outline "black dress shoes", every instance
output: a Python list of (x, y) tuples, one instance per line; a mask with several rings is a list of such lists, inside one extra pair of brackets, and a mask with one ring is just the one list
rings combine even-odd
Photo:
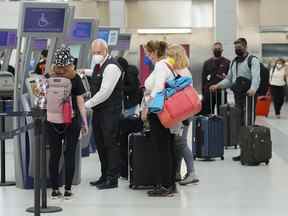
[(93, 186), (97, 186), (105, 182), (106, 180), (106, 178), (102, 176), (96, 181), (94, 181), (90, 182), (90, 185)]
[(237, 156), (232, 158), (234, 162), (235, 161), (240, 161), (241, 160), (241, 156)]
[(107, 180), (102, 183), (103, 184), (96, 185), (96, 187), (100, 190), (110, 189), (117, 188), (118, 186), (118, 179), (107, 179)]

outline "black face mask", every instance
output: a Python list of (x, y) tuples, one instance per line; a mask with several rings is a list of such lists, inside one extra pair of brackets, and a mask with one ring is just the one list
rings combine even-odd
[(222, 55), (222, 50), (218, 49), (214, 49), (213, 52), (215, 57), (221, 57)]
[(241, 49), (237, 48), (236, 50), (235, 48), (235, 54), (240, 57), (243, 57), (244, 53), (245, 53), (243, 49)]

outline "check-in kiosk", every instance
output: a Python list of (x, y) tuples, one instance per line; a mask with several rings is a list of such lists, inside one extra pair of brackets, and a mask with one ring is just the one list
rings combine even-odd
[(125, 54), (125, 52), (129, 51), (131, 43), (131, 36), (132, 38), (131, 34), (127, 33), (122, 33), (118, 35), (118, 40), (117, 45), (112, 47), (112, 51), (115, 52), (115, 55), (121, 57), (119, 56), (123, 57)]
[[(14, 78), (14, 74), (8, 71), (9, 64), (12, 52), (12, 50), (16, 48), (17, 42), (17, 33), (16, 29), (0, 29), (0, 55), (2, 59), (1, 61), (0, 80), (0, 112), (5, 113), (12, 111), (13, 103)], [(1, 140), (1, 179), (0, 186), (11, 186), (15, 185), (15, 182), (7, 182), (5, 175), (5, 158), (6, 150), (5, 140)], [(11, 118), (6, 118), (2, 117), (0, 120), (0, 129), (2, 133), (12, 130), (12, 123), (13, 123)]]
[[(44, 39), (47, 41), (48, 53), (48, 57), (46, 63), (46, 74), (50, 67), (55, 50), (62, 45), (68, 28), (74, 15), (74, 9), (70, 7), (65, 3), (55, 3), (23, 2), (21, 8), (21, 12), (19, 16), (18, 38), (17, 51), (17, 64), (15, 76), (14, 97), (16, 99), (14, 103), (14, 111), (29, 111), (34, 104), (29, 100), (28, 85), (26, 89), (25, 81), (29, 75), (29, 70), (33, 49), (35, 50), (35, 44)], [(34, 133), (32, 129), (27, 133), (15, 137), (15, 146), (14, 150), (15, 158), (15, 173), (16, 183), (18, 187), (27, 189), (33, 187), (33, 168), (35, 164), (33, 160), (34, 156)], [(78, 185), (80, 182), (80, 170), (81, 164), (80, 147), (77, 152), (78, 152), (76, 165), (75, 176), (73, 183)], [(27, 118), (25, 119), (17, 119), (13, 127), (18, 128), (32, 122), (31, 118)]]
[[(83, 19), (73, 19), (66, 36), (65, 40), (65, 44), (71, 48), (73, 56), (78, 58), (77, 67), (80, 68), (86, 68), (90, 66), (91, 57), (90, 46), (95, 34), (96, 29), (97, 25), (97, 21), (94, 19), (90, 19), (87, 18)], [(92, 126), (89, 126), (89, 132), (87, 136), (81, 137), (80, 142), (82, 149), (82, 156), (89, 156), (90, 152), (92, 152), (93, 148), (90, 144), (90, 138), (92, 131)], [(88, 80), (86, 76), (80, 75), (84, 86), (86, 91), (84, 98), (89, 99), (91, 94), (90, 93), (90, 88)], [(88, 112), (88, 122), (92, 122), (92, 113)]]
[(77, 66), (79, 68), (85, 68), (89, 66), (90, 65), (91, 57), (90, 49), (91, 43), (95, 34), (96, 29), (97, 25), (97, 20), (93, 19), (86, 18), (80, 19), (74, 19), (69, 27), (69, 29), (65, 38), (65, 44), (69, 46), (71, 48), (73, 56), (77, 58), (78, 59)]
[(96, 38), (100, 38), (106, 41), (111, 51), (113, 49), (111, 48), (117, 46), (118, 42), (118, 37), (120, 33), (120, 28), (110, 27), (99, 27), (96, 32)]
[(13, 50), (16, 49), (17, 43), (17, 30), (15, 29), (0, 29), (0, 54), (1, 58), (2, 58), (0, 63), (1, 65), (1, 71), (8, 71), (8, 68), (10, 60), (12, 53)]
[(30, 64), (31, 67), (29, 68), (31, 69), (30, 73), (33, 73), (35, 70), (36, 66), (39, 62), (41, 57), (41, 52), (44, 50), (48, 49), (48, 40), (46, 39), (34, 39), (32, 42), (32, 54)]

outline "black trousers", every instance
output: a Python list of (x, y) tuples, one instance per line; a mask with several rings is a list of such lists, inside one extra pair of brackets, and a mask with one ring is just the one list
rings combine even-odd
[[(240, 109), (241, 113), (241, 125), (244, 126), (246, 121), (246, 112), (249, 112), (247, 113), (248, 115), (248, 125), (254, 124), (256, 117), (256, 108), (257, 96), (251, 97), (247, 97), (247, 95), (245, 94), (235, 94), (234, 92), (235, 103), (236, 107), (237, 107)], [(246, 99), (248, 99), (248, 110), (246, 110)], [(254, 114), (252, 120), (252, 113)], [(254, 101), (254, 107), (253, 104), (253, 99)], [(251, 121), (254, 120), (253, 122)]]
[(155, 153), (155, 159), (154, 157), (155, 164), (153, 172), (155, 176), (155, 185), (160, 185), (168, 188), (169, 187), (174, 186), (175, 182), (176, 169), (176, 165), (175, 148), (173, 140), (173, 136), (170, 132), (170, 130), (165, 128), (161, 123), (157, 115), (155, 114), (149, 114), (148, 119), (150, 124), (151, 132), (151, 140), (153, 144)]
[[(220, 105), (221, 106), (222, 94), (221, 90), (219, 90), (215, 93), (212, 93), (212, 96), (211, 93), (208, 91), (207, 91), (203, 93), (202, 108), (201, 114), (204, 115), (206, 115), (211, 114), (211, 110), (214, 115), (215, 105), (217, 109), (218, 114), (220, 109)], [(226, 91), (224, 95), (224, 100), (222, 103), (225, 104), (227, 100), (227, 96)], [(211, 100), (212, 98), (212, 102)], [(211, 106), (212, 104), (212, 108)]]
[(71, 187), (74, 175), (75, 169), (75, 154), (81, 127), (80, 125), (80, 121), (78, 118), (74, 118), (71, 125), (67, 127), (63, 124), (57, 124), (46, 122), (46, 131), (47, 135), (46, 135), (48, 143), (50, 147), (50, 154), (49, 169), (52, 187), (52, 189), (58, 189), (60, 185), (59, 184), (59, 164), (62, 153), (63, 145), (64, 140), (64, 152), (65, 174), (65, 190), (71, 190)]
[(271, 93), (274, 106), (275, 113), (276, 115), (280, 115), (281, 111), (281, 109), (284, 103), (285, 91), (285, 86), (273, 86), (272, 84), (271, 89)]
[(113, 179), (118, 179), (119, 175), (120, 161), (120, 146), (118, 141), (119, 131), (119, 125), (121, 114), (121, 107), (107, 107), (109, 108), (104, 108), (93, 111), (93, 132), (95, 137), (97, 149), (101, 165), (101, 173), (104, 178)]

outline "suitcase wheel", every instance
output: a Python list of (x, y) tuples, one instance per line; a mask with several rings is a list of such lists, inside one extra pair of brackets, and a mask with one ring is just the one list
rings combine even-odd
[(235, 145), (234, 148), (237, 149), (237, 145)]
[(241, 161), (241, 165), (245, 166), (243, 165), (245, 165), (244, 161)]
[(269, 165), (269, 161), (270, 162), (268, 159), (265, 163), (267, 165)]
[(128, 186), (131, 188), (129, 189), (136, 190), (137, 188), (137, 186), (133, 185)]
[(221, 160), (224, 160), (224, 156), (223, 157), (222, 155)]
[(194, 156), (194, 160), (198, 159), (196, 158), (198, 157)]

